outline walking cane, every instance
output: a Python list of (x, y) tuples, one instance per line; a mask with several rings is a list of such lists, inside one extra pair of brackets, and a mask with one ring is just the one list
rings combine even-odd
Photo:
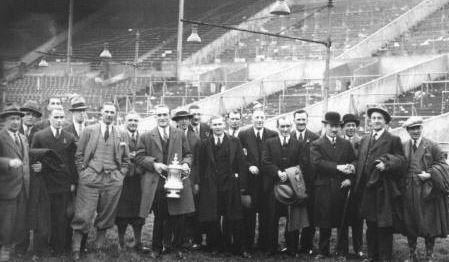
[(345, 223), (347, 211), (350, 199), (351, 192), (351, 188), (350, 188), (347, 193), (347, 194), (344, 205), (343, 213), (340, 226), (338, 230), (336, 248), (337, 246), (337, 251), (340, 244)]

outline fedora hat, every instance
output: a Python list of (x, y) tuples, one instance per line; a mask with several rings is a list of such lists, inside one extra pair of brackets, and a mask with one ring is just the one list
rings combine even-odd
[(372, 107), (367, 110), (367, 113), (368, 117), (371, 117), (371, 114), (375, 112), (381, 113), (384, 117), (387, 124), (391, 121), (391, 117), (387, 110), (384, 106), (380, 105), (374, 107)]
[(23, 115), (25, 114), (21, 111), (20, 110), (18, 106), (14, 105), (7, 105), (1, 113), (0, 111), (0, 118), (4, 118), (13, 115), (17, 115), (21, 117), (25, 116)]
[(37, 115), (39, 117), (43, 116), (42, 115), (41, 111), (40, 113), (40, 108), (38, 102), (34, 100), (29, 100), (25, 102), (20, 109), (20, 111), (25, 112), (30, 112)]
[(403, 123), (402, 127), (407, 129), (408, 128), (414, 127), (417, 126), (422, 126), (423, 124), (423, 118), (418, 116), (412, 116)]
[(358, 118), (353, 114), (345, 114), (342, 119), (342, 126), (343, 126), (347, 123), (352, 122), (356, 124), (356, 126), (359, 126), (360, 124), (360, 122)]
[(70, 111), (83, 111), (87, 109), (88, 108), (86, 104), (86, 102), (84, 98), (80, 96), (76, 96), (71, 99), (71, 108), (67, 109)]
[(324, 120), (322, 120), (322, 123), (326, 124), (337, 125), (341, 125), (341, 117), (339, 113), (337, 112), (330, 111), (325, 114)]
[(193, 117), (193, 115), (188, 113), (187, 111), (179, 111), (177, 112), (176, 112), (175, 116), (172, 117), (173, 122), (174, 121), (177, 121), (182, 118), (189, 118)]

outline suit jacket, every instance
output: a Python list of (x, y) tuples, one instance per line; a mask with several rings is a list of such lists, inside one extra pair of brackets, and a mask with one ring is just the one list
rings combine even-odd
[(360, 145), (361, 138), (358, 134), (354, 134), (354, 135), (351, 140), (350, 140), (344, 135), (341, 137), (343, 138), (349, 141), (350, 141), (350, 142), (354, 150), (355, 155), (358, 156), (358, 153)]
[[(202, 140), (210, 136), (211, 134), (212, 133), (209, 125), (205, 123), (201, 122), (200, 125), (200, 135), (199, 133), (200, 140)], [(189, 129), (195, 132), (192, 125), (189, 125)]]
[[(155, 196), (157, 187), (160, 179), (160, 174), (155, 171), (154, 167), (154, 163), (163, 162), (163, 152), (160, 133), (156, 126), (154, 129), (141, 135), (137, 149), (136, 158), (136, 162), (145, 172), (141, 179), (142, 198), (139, 215), (141, 217), (147, 217), (151, 210)], [(170, 164), (176, 154), (181, 164), (186, 163), (192, 166), (192, 156), (189, 144), (186, 137), (180, 129), (170, 127), (169, 132), (168, 159)], [(168, 198), (167, 200), (169, 215), (177, 215), (191, 213), (195, 211), (194, 203), (190, 179), (188, 178), (183, 180), (183, 188), (179, 199)]]
[(27, 139), (28, 140), (28, 144), (31, 145), (32, 141), (33, 138), (35, 133), (40, 130), (37, 127), (33, 126), (30, 131), (28, 136), (26, 136), (23, 128), (23, 125), (20, 125), (19, 132), (24, 135)]
[[(397, 230), (401, 230), (402, 226), (402, 198), (404, 183), (404, 170), (405, 158), (401, 141), (399, 137), (391, 135), (386, 129), (381, 136), (375, 141), (371, 135), (363, 137), (360, 143), (359, 155), (356, 164), (356, 180), (353, 192), (356, 198), (360, 200), (360, 208), (362, 216), (369, 221), (376, 222), (379, 227), (390, 227), (394, 226)], [(385, 162), (386, 168), (383, 172), (377, 171), (376, 167), (376, 159)]]
[[(208, 139), (202, 140), (200, 152), (200, 165), (199, 173), (200, 177), (199, 198), (199, 221), (214, 221), (219, 218), (218, 209), (218, 189), (215, 175), (216, 169), (216, 165), (214, 157), (214, 137), (211, 135)], [(229, 180), (231, 189), (228, 193), (228, 204), (225, 208), (230, 220), (237, 220), (242, 218), (241, 193), (245, 193), (247, 190), (246, 167), (242, 148), (238, 139), (229, 135), (225, 134), (225, 138), (229, 143), (229, 163), (231, 172), (228, 175), (232, 178)]]
[(50, 127), (48, 127), (35, 134), (31, 147), (31, 148), (42, 149), (50, 149), (56, 152), (55, 158), (56, 156), (63, 164), (59, 165), (59, 170), (55, 172), (44, 165), (42, 172), (45, 181), (49, 192), (70, 191), (70, 184), (76, 184), (78, 177), (76, 170), (74, 157), (76, 150), (75, 137), (65, 130), (61, 130), (60, 139), (56, 140)]
[(312, 163), (315, 167), (316, 175), (314, 183), (315, 190), (314, 209), (314, 222), (318, 227), (327, 228), (338, 227), (341, 222), (341, 218), (343, 214), (344, 205), (348, 188), (340, 189), (343, 180), (348, 179), (352, 179), (354, 175), (347, 175), (337, 170), (337, 165), (346, 164), (351, 164), (355, 159), (355, 155), (351, 143), (343, 138), (337, 137), (335, 148), (326, 136), (323, 136), (313, 142), (311, 148), (311, 153)]
[(187, 140), (189, 144), (191, 152), (192, 152), (192, 163), (191, 168), (190, 179), (192, 183), (192, 185), (199, 184), (199, 161), (200, 163), (199, 155), (201, 142), (200, 138), (193, 130), (189, 129), (188, 128), (187, 135)]
[[(19, 136), (22, 143), (23, 151), (19, 150), (14, 141), (5, 128), (0, 131), (0, 199), (13, 199), (17, 197), (24, 187), (26, 194), (28, 197), (30, 180), (29, 146), (26, 137), (21, 134)], [(13, 168), (9, 167), (9, 160), (19, 158), (24, 164), (18, 168)]]
[[(101, 132), (101, 128), (99, 122), (98, 124), (92, 125), (85, 128), (78, 142), (78, 146), (77, 151), (75, 155), (75, 163), (81, 180), (81, 172), (86, 169), (89, 165), (90, 160), (92, 159), (95, 153), (98, 142), (98, 139), (103, 139)], [(116, 126), (112, 126), (112, 129), (110, 137), (114, 139), (114, 160), (123, 175), (127, 174), (128, 170), (128, 166), (130, 162), (129, 157), (129, 151), (128, 146), (126, 143), (126, 138), (127, 134), (120, 130)], [(95, 167), (91, 167), (95, 170)]]
[[(311, 150), (310, 150), (312, 142), (321, 137), (308, 129), (306, 129), (304, 138), (303, 142), (300, 142), (302, 150), (301, 159), (301, 166), (303, 173), (307, 191), (310, 198), (313, 198), (313, 193), (314, 185), (313, 187), (314, 178), (315, 174), (314, 167), (311, 163)], [(297, 140), (297, 134), (295, 129), (291, 133), (291, 137)]]
[[(264, 180), (264, 193), (272, 193), (274, 185), (280, 181), (278, 175), (278, 171), (280, 170), (282, 146), (279, 136), (277, 136), (268, 139), (264, 144), (262, 160), (264, 171), (263, 182)], [(297, 140), (290, 136), (288, 144), (287, 164), (287, 168), (300, 165), (300, 160), (302, 157), (301, 155), (303, 151), (302, 146)]]

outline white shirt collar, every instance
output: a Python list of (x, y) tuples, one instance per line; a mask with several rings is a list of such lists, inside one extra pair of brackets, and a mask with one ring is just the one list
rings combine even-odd
[(374, 134), (378, 134), (376, 136), (376, 140), (380, 138), (384, 132), (385, 130), (385, 128), (382, 129), (378, 131), (373, 131), (372, 136), (374, 136)]
[(133, 134), (137, 135), (136, 136), (137, 138), (138, 131), (137, 130), (134, 132), (132, 132), (128, 130), (127, 131), (130, 137), (133, 137)]
[[(81, 130), (79, 130), (80, 123), (76, 122), (77, 121), (73, 121), (73, 124), (75, 129), (78, 135), (79, 133), (80, 135)], [(84, 127), (85, 127), (85, 122), (81, 123), (81, 126)]]
[(299, 137), (301, 133), (303, 139), (305, 139), (305, 135), (306, 129), (305, 129), (302, 131), (295, 129), (296, 137), (299, 141)]
[[(280, 133), (279, 136), (281, 142), (281, 146), (283, 144), (284, 140), (284, 135), (283, 137)], [(286, 135), (286, 139), (287, 145), (290, 139), (290, 135), (288, 135), (287, 137)]]
[(223, 143), (224, 136), (225, 136), (223, 132), (221, 135), (222, 136), (218, 136), (214, 134), (214, 136), (213, 134), (215, 145), (217, 143), (217, 139), (220, 138), (221, 143)]
[[(231, 137), (234, 131), (234, 129), (230, 128), (229, 128), (228, 132), (230, 136), (231, 134)], [(238, 127), (236, 130), (235, 128), (235, 132), (234, 136), (238, 136), (239, 130), (240, 130)]]
[[(418, 148), (422, 140), (422, 134), (416, 141), (416, 147)], [(412, 144), (413, 146), (414, 141), (415, 140), (411, 139)]]
[(260, 132), (260, 137), (262, 140), (263, 136), (264, 128), (262, 128), (259, 130), (257, 130), (257, 129), (253, 127), (254, 133), (257, 138), (257, 133)]
[[(53, 136), (57, 137), (56, 136), (57, 130), (56, 131), (56, 127), (55, 129), (54, 127), (50, 125), (51, 130), (53, 134)], [(60, 131), (60, 135), (62, 131), (60, 127), (59, 133)]]
[[(104, 134), (106, 130), (106, 125), (105, 123), (101, 121), (100, 124), (101, 131), (103, 135), (104, 135)], [(109, 127), (109, 133), (111, 133), (112, 129), (112, 124), (110, 124)]]
[(336, 142), (337, 137), (332, 137), (334, 138), (331, 137), (326, 134), (327, 139), (332, 143), (334, 140)]
[(14, 142), (15, 136), (16, 134), (19, 138), (19, 132), (18, 131), (14, 133), (9, 130), (7, 130), (9, 134), (13, 140)]
[(164, 128), (166, 133), (169, 137), (170, 132), (169, 134), (169, 125), (167, 125), (167, 126), (163, 128), (163, 127), (158, 126), (158, 130), (160, 134), (161, 137), (165, 136), (164, 135)]

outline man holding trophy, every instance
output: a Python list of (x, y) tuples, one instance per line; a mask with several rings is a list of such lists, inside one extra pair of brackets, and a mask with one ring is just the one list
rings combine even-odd
[(136, 156), (136, 163), (144, 169), (144, 174), (141, 181), (142, 191), (142, 196), (139, 216), (145, 218), (152, 210), (154, 213), (154, 220), (151, 258), (156, 258), (161, 256), (162, 252), (168, 253), (172, 247), (178, 258), (183, 260), (184, 256), (181, 249), (183, 239), (184, 217), (185, 214), (191, 213), (195, 211), (191, 184), (188, 177), (192, 160), (192, 156), (187, 138), (182, 131), (169, 125), (169, 108), (166, 106), (158, 106), (156, 109), (157, 125), (154, 129), (147, 133), (141, 135), (141, 138), (138, 144)]

